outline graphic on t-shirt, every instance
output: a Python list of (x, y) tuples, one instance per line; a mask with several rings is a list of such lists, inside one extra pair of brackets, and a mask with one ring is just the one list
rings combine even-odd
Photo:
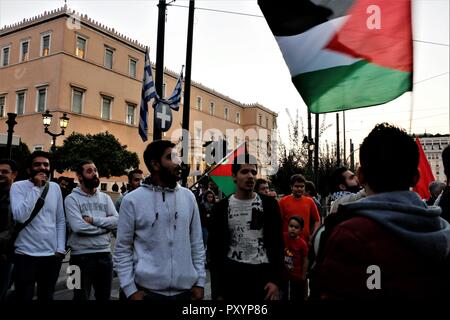
[(230, 246), (228, 257), (233, 260), (240, 262), (253, 264), (268, 263), (268, 258), (264, 247), (263, 236), (263, 209), (261, 200), (258, 195), (252, 200), (239, 200), (232, 196), (229, 201), (228, 219), (231, 237)]

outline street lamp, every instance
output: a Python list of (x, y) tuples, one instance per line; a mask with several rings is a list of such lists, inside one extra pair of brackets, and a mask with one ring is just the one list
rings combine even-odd
[(307, 149), (308, 151), (308, 169), (312, 174), (312, 155), (315, 148), (315, 144), (313, 139), (311, 138), (309, 138), (305, 135), (302, 142), (303, 147)]
[(51, 115), (48, 109), (46, 112), (42, 114), (44, 128), (45, 126), (44, 132), (48, 134), (52, 137), (52, 142), (51, 151), (55, 153), (56, 147), (56, 137), (60, 136), (65, 134), (65, 130), (67, 127), (69, 122), (69, 118), (67, 117), (67, 113), (64, 112), (62, 116), (59, 119), (59, 125), (61, 129), (61, 133), (53, 133), (49, 131), (49, 127), (51, 123), (53, 117), (52, 113)]

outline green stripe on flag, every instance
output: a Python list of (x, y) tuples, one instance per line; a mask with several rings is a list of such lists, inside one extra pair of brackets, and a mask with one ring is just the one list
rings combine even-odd
[(382, 104), (390, 101), (400, 96), (405, 92), (412, 90), (412, 73), (400, 71), (379, 66), (363, 60), (347, 66), (340, 66), (316, 71), (302, 74), (295, 76), (292, 80), (297, 89), (308, 106), (310, 111), (314, 113), (320, 113), (333, 112)]
[(216, 184), (221, 191), (227, 196), (231, 195), (231, 194), (235, 193), (236, 189), (236, 186), (231, 176), (210, 176), (211, 178)]

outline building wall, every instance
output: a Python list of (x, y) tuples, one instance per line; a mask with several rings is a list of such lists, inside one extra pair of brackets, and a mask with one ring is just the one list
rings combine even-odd
[(444, 169), (442, 159), (442, 150), (450, 144), (450, 135), (439, 137), (419, 137), (422, 147), (427, 158), (434, 176), (436, 180), (446, 182), (446, 177), (444, 173)]
[[(16, 91), (26, 89), (25, 114), (17, 116), (15, 132), (30, 148), (41, 147), (45, 150), (49, 150), (51, 146), (51, 137), (44, 133), (41, 113), (36, 112), (37, 88), (43, 85), (47, 87), (47, 99), (46, 108), (53, 113), (53, 122), (49, 129), (53, 132), (59, 132), (58, 119), (66, 111), (70, 120), (65, 136), (75, 132), (86, 134), (92, 134), (107, 131), (117, 137), (121, 144), (127, 145), (128, 149), (137, 153), (141, 163), (141, 168), (146, 171), (142, 156), (147, 143), (143, 143), (138, 133), (139, 110), (143, 72), (145, 47), (130, 39), (126, 39), (109, 29), (83, 16), (79, 29), (67, 27), (68, 14), (64, 11), (58, 11), (12, 27), (0, 30), (0, 48), (11, 44), (10, 65), (0, 68), (0, 96), (6, 96), (6, 112), (16, 112)], [(226, 133), (227, 129), (236, 132), (256, 129), (266, 129), (266, 117), (272, 130), (277, 114), (259, 105), (245, 105), (197, 83), (191, 85), (190, 114), (190, 129), (192, 146), (191, 157), (197, 156), (201, 158), (203, 142), (211, 139), (211, 135), (205, 134), (208, 130), (214, 129), (226, 134), (232, 148), (237, 141)], [(72, 111), (72, 92), (74, 87), (84, 90), (81, 115)], [(166, 88), (165, 97), (170, 95), (177, 82), (178, 74), (166, 69), (164, 77)], [(102, 95), (113, 98), (111, 120), (101, 119)], [(163, 137), (172, 138), (175, 132), (181, 128), (183, 103), (179, 111), (174, 113), (172, 128)], [(40, 57), (41, 35), (51, 31), (51, 42), (49, 56)], [(19, 62), (20, 50), (20, 42), (24, 39), (30, 39), (29, 60), (25, 62)], [(76, 40), (78, 34), (87, 40), (87, 45), (84, 59), (76, 56)], [(105, 45), (114, 50), (112, 69), (106, 68), (104, 64)], [(127, 110), (127, 103), (136, 104), (134, 125), (126, 124)], [(135, 78), (129, 76), (129, 57), (137, 61)], [(153, 123), (153, 112), (149, 112), (149, 141), (152, 141)], [(0, 132), (6, 132), (7, 128), (5, 121), (0, 121)], [(202, 109), (197, 111), (197, 96), (202, 98)], [(209, 113), (211, 101), (215, 106), (214, 114)], [(64, 139), (60, 136), (57, 140), (57, 145), (61, 145)], [(200, 142), (196, 129), (201, 126)], [(224, 108), (228, 108), (228, 121), (224, 114)], [(240, 113), (240, 124), (236, 120), (236, 113)], [(213, 133), (214, 139), (220, 138), (218, 134)], [(262, 124), (257, 123), (261, 113)], [(113, 177), (110, 181), (123, 181)], [(204, 163), (201, 163), (200, 171), (204, 169)], [(193, 148), (196, 141), (198, 148)]]

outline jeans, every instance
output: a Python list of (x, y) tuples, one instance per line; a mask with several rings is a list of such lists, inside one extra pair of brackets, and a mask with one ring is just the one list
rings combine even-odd
[(16, 254), (14, 258), (14, 266), (13, 275), (17, 301), (30, 301), (33, 299), (35, 286), (37, 283), (37, 296), (38, 300), (46, 301), (53, 300), (53, 295), (55, 290), (55, 286), (59, 275), (62, 259), (55, 256), (36, 257), (26, 255)]
[(113, 274), (113, 265), (111, 255), (110, 253), (90, 253), (88, 254), (72, 255), (70, 259), (70, 265), (76, 265), (80, 268), (81, 276), (81, 289), (74, 289), (74, 295), (73, 300), (82, 301), (89, 300), (92, 286), (94, 289), (95, 300), (105, 301), (110, 300)]

